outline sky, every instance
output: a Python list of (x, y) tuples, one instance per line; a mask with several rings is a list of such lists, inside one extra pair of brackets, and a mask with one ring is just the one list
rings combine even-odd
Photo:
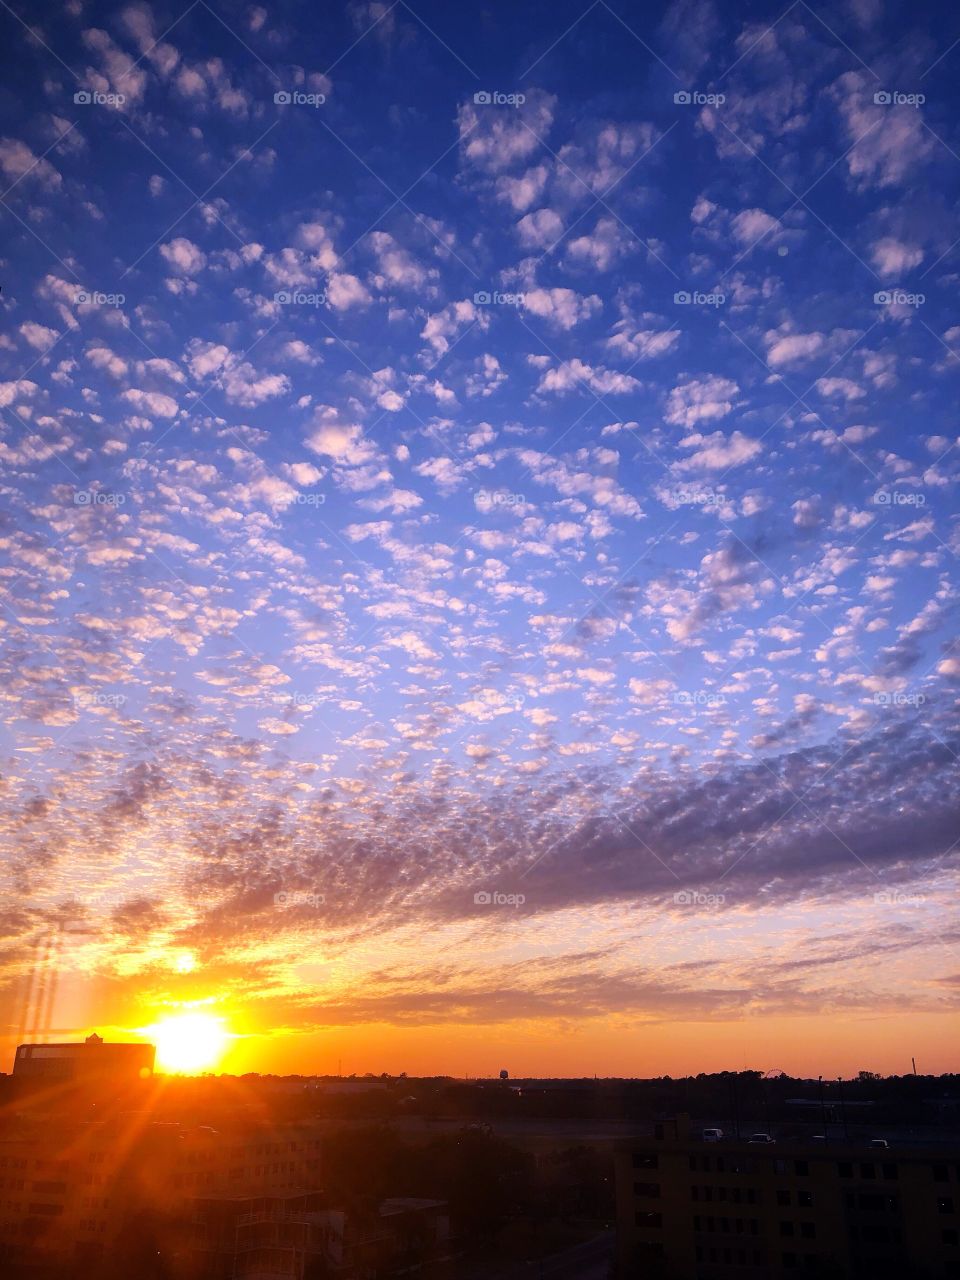
[(175, 1016), (218, 1019), (232, 1070), (661, 1075), (739, 1067), (822, 1074), (956, 1067), (960, 951), (956, 903), (958, 816), (958, 224), (960, 24), (952, 8), (851, 0), (831, 4), (439, 4), (49, 4), (12, 3), (0, 11), (9, 64), (0, 92), (0, 395), (3, 933), (0, 955), (0, 1053), (25, 1038), (130, 1037)]

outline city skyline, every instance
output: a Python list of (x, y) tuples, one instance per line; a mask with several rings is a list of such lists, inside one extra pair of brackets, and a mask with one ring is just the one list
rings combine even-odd
[(847, 0), (829, 13), (803, 0), (730, 13), (707, 0), (477, 11), (362, 0), (333, 8), (69, 3), (34, 15), (2, 13), (12, 59), (0, 133), (3, 334), (0, 338), (4, 913), (2, 1052), (30, 1039), (152, 1038), (169, 1070), (359, 1073), (651, 1076), (755, 1068), (801, 1076), (951, 1071), (958, 1047), (958, 429), (956, 22), (950, 10)]

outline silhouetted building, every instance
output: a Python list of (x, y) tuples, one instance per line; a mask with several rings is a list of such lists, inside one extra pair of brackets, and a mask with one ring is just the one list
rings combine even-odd
[(163, 1274), (195, 1280), (201, 1276), (234, 1274), (193, 1266), (197, 1202), (205, 1196), (234, 1201), (320, 1188), (320, 1135), (308, 1125), (240, 1121), (224, 1133), (210, 1126), (151, 1121), (144, 1112), (102, 1120), (69, 1122), (24, 1118), (0, 1135), (0, 1272), (18, 1277), (96, 1277), (153, 1275), (146, 1267), (162, 1264)]
[(618, 1266), (619, 1280), (728, 1280), (774, 1280), (802, 1272), (826, 1280), (941, 1280), (960, 1276), (960, 1152), (954, 1147), (886, 1147), (802, 1139), (761, 1144), (738, 1140), (695, 1141), (681, 1120), (657, 1127), (656, 1136), (623, 1142), (616, 1151)]
[(13, 1075), (18, 1078), (57, 1083), (90, 1083), (95, 1082), (125, 1084), (153, 1073), (156, 1048), (149, 1043), (107, 1043), (94, 1032), (83, 1042), (22, 1044), (16, 1050)]
[(450, 1239), (446, 1202), (429, 1199), (391, 1198), (365, 1210), (332, 1208), (324, 1193), (274, 1193), (254, 1196), (226, 1193), (195, 1200), (189, 1248), (191, 1278), (206, 1280), (228, 1275), (233, 1280), (301, 1280), (307, 1274), (348, 1280), (417, 1271), (425, 1261), (442, 1255)]

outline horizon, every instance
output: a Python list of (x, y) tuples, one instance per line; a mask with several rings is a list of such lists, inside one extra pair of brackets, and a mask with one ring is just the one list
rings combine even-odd
[(167, 1071), (329, 1075), (340, 1064), (462, 1079), (487, 1060), (525, 1078), (675, 1078), (757, 1062), (795, 1077), (949, 1073), (960, 1049), (958, 515), (958, 33), (952, 9), (845, 0), (823, 15), (805, 0), (729, 13), (712, 0), (670, 0), (647, 10), (563, 0), (548, 13), (495, 1), (478, 11), (362, 0), (326, 7), (64, 1), (25, 18), (4, 5), (11, 63), (1, 107), (0, 412), (3, 837), (0, 1058), (24, 1042), (149, 1037)]

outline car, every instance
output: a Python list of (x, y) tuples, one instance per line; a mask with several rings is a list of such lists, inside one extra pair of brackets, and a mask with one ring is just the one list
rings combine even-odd
[(880, 1138), (874, 1138), (870, 1140), (869, 1145), (872, 1148), (889, 1149), (889, 1143), (886, 1139)]
[(719, 1142), (723, 1137), (723, 1130), (718, 1128), (707, 1128), (702, 1131), (702, 1140), (705, 1142)]
[(748, 1140), (748, 1144), (773, 1144), (776, 1140), (768, 1133), (753, 1133)]

